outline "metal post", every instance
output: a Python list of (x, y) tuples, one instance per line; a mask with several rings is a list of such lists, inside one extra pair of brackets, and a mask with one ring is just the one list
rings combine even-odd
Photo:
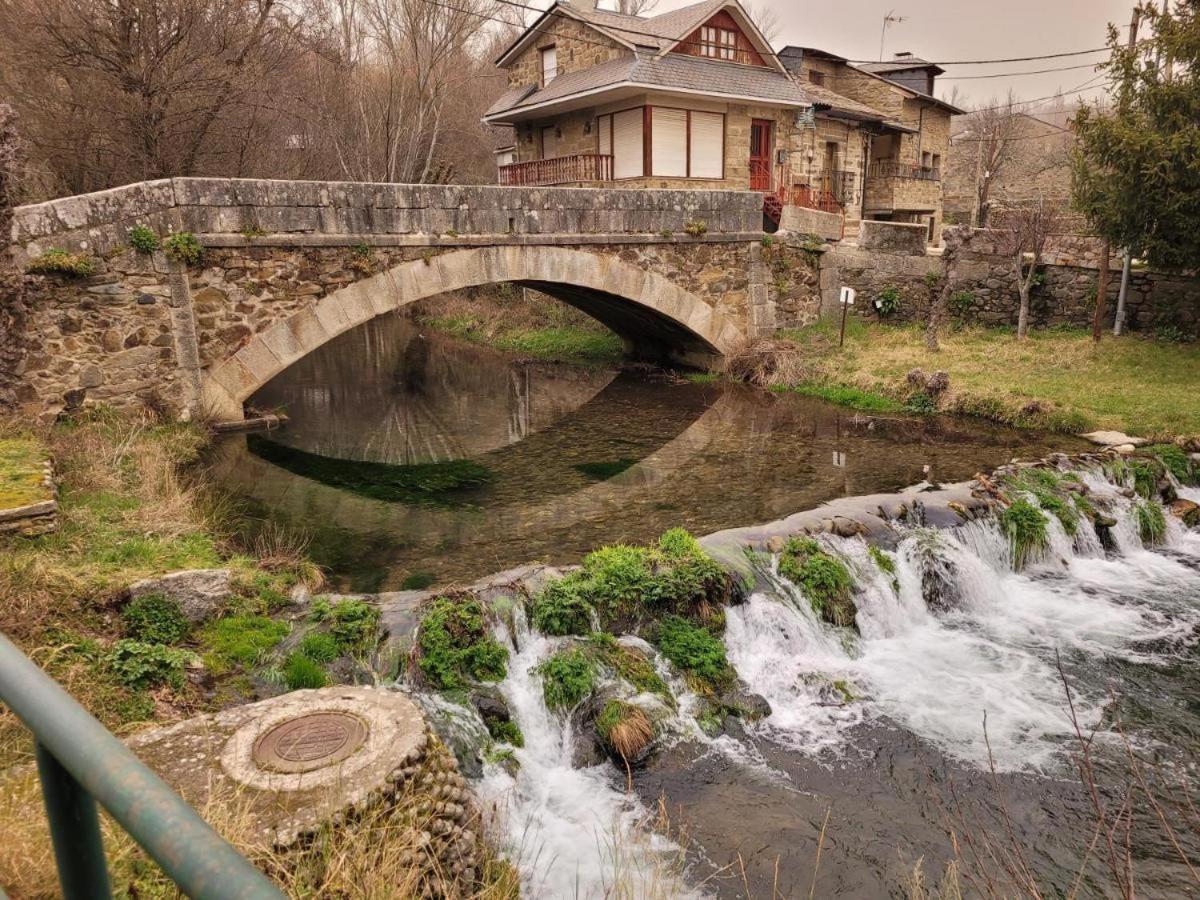
[(96, 805), (93, 799), (76, 780), (41, 743), (35, 743), (38, 770), (54, 848), (61, 889), (65, 900), (109, 900), (111, 893)]
[(1123, 332), (1128, 287), (1131, 273), (1131, 264), (1132, 252), (1127, 246), (1124, 251), (1122, 273), (1114, 326), (1114, 336), (1121, 336)]

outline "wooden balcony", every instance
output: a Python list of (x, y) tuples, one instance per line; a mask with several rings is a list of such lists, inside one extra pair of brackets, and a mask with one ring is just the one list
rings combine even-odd
[(613, 159), (611, 155), (599, 154), (578, 154), (547, 159), (515, 163), (499, 167), (499, 186), (547, 186), (579, 182), (611, 181), (613, 177)]
[(889, 177), (906, 178), (927, 181), (941, 181), (940, 169), (925, 167), (915, 164), (906, 163), (890, 159), (882, 159), (871, 162), (868, 169), (868, 178), (885, 178)]

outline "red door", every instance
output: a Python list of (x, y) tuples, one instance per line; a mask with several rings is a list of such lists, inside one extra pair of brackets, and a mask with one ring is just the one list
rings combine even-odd
[(768, 120), (754, 119), (751, 124), (750, 137), (750, 190), (770, 192), (772, 188), (772, 123)]

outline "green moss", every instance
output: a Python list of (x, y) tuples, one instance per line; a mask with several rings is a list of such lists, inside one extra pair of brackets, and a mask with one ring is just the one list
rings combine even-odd
[(1161, 543), (1166, 535), (1166, 521), (1163, 509), (1157, 502), (1146, 500), (1138, 503), (1134, 510), (1134, 515), (1143, 544), (1150, 546)]
[(832, 682), (833, 689), (841, 696), (843, 703), (852, 703), (860, 698), (852, 683), (844, 679), (837, 679)]
[(894, 592), (899, 593), (900, 587), (895, 561), (892, 556), (875, 545), (871, 543), (868, 547), (869, 556), (880, 571), (887, 575)]
[(122, 639), (114, 645), (108, 656), (109, 665), (123, 683), (132, 688), (144, 689), (166, 684), (178, 689), (184, 684), (184, 668), (193, 655), (189, 652), (168, 647), (161, 644)]
[(207, 665), (216, 674), (222, 673), (237, 665), (248, 667), (255, 665), (287, 635), (290, 626), (260, 615), (232, 615), (209, 623), (200, 631), (200, 641)]
[(329, 613), (330, 633), (342, 651), (348, 653), (367, 653), (373, 650), (378, 642), (379, 636), (380, 610), (375, 606), (364, 601), (355, 599), (343, 599), (332, 605)]
[(573, 466), (574, 469), (589, 477), (599, 480), (606, 480), (619, 474), (636, 464), (638, 460), (631, 458), (623, 457), (616, 460), (577, 464)]
[(337, 460), (289, 447), (256, 435), (249, 435), (246, 446), (254, 455), (297, 475), (373, 499), (418, 504), (453, 503), (457, 493), (482, 486), (493, 479), (492, 472), (480, 464), (467, 460), (407, 465), (393, 465), (383, 463)]
[(1156, 495), (1159, 478), (1164, 467), (1157, 459), (1144, 457), (1128, 460), (1127, 465), (1127, 470), (1132, 477), (1134, 490), (1140, 496), (1146, 499), (1151, 499)]
[(420, 624), (418, 643), (420, 654), (418, 664), (424, 677), (433, 687), (444, 690), (464, 688), (472, 681), (498, 681), (505, 677), (508, 653), (491, 635), (486, 622), (482, 605), (477, 599), (462, 597), (438, 597), (431, 602)]
[(598, 663), (611, 669), (622, 678), (630, 683), (640, 692), (657, 694), (669, 703), (674, 706), (674, 697), (667, 684), (657, 673), (652, 662), (648, 660), (636, 651), (623, 646), (610, 634), (603, 632), (597, 632), (590, 635), (586, 650)]
[(707, 372), (690, 372), (684, 374), (684, 378), (691, 383), (704, 385), (717, 383), (721, 381), (722, 377), (719, 373)]
[(305, 657), (313, 662), (323, 664), (331, 662), (339, 657), (342, 651), (336, 638), (331, 633), (320, 631), (314, 631), (305, 635), (298, 646), (298, 652)]
[(283, 673), (285, 682), (290, 690), (307, 689), (312, 689), (324, 687), (329, 683), (328, 675), (322, 666), (301, 652), (297, 652), (290, 655), (284, 665)]
[(29, 262), (24, 271), (31, 274), (55, 274), (78, 278), (89, 277), (96, 273), (97, 263), (94, 257), (85, 253), (72, 253), (59, 248), (51, 248)]
[(641, 621), (665, 612), (688, 615), (701, 606), (721, 607), (733, 589), (731, 580), (718, 564), (703, 552), (694, 538), (681, 528), (665, 533), (657, 545), (650, 547), (615, 545), (601, 548), (584, 558), (582, 569), (545, 588), (534, 602), (534, 623), (539, 629), (551, 634), (586, 634), (592, 630), (593, 615), (604, 628), (620, 627), (627, 631)]
[(1017, 499), (999, 514), (999, 522), (1002, 530), (1009, 541), (1012, 552), (1014, 569), (1020, 570), (1030, 560), (1048, 548), (1047, 521), (1041, 510), (1024, 499)]
[(841, 627), (850, 627), (854, 624), (856, 609), (853, 600), (853, 580), (845, 564), (827, 552), (814, 539), (794, 537), (788, 541), (780, 555), (778, 568), (780, 574), (801, 588), (816, 614), (824, 620)]
[[(1018, 470), (1004, 478), (1004, 483), (1009, 489), (1030, 494), (1036, 499), (1041, 509), (1055, 516), (1060, 522), (1066, 534), (1073, 537), (1077, 533), (1080, 516), (1083, 511), (1078, 497), (1063, 489), (1064, 476), (1056, 470), (1030, 467)], [(1083, 505), (1090, 509), (1085, 500)]]
[(847, 385), (842, 385), (813, 382), (809, 382), (796, 385), (772, 387), (775, 392), (790, 392), (863, 411), (884, 413), (905, 411), (904, 405), (882, 394)]
[(432, 573), (422, 572), (416, 572), (408, 575), (401, 581), (400, 586), (401, 590), (422, 590), (432, 585), (436, 581), (435, 577)]
[(523, 733), (515, 721), (495, 719), (488, 723), (488, 731), (493, 740), (510, 744), (514, 747), (521, 748), (525, 745)]
[(657, 626), (653, 635), (653, 641), (666, 658), (670, 660), (676, 667), (716, 689), (729, 684), (734, 680), (734, 674), (728, 663), (723, 643), (708, 631), (679, 616), (668, 615)]
[(575, 707), (592, 692), (595, 682), (595, 667), (593, 661), (581, 650), (577, 648), (555, 653), (538, 666), (536, 670), (543, 680), (543, 694), (547, 707), (551, 709), (570, 709)]
[(181, 641), (189, 632), (190, 626), (178, 601), (159, 593), (148, 593), (140, 596), (130, 601), (120, 613), (127, 632), (131, 638), (144, 642), (170, 645)]
[(50, 499), (52, 495), (44, 483), (44, 465), (49, 456), (47, 448), (33, 438), (16, 437), (0, 439), (0, 509), (16, 508)]

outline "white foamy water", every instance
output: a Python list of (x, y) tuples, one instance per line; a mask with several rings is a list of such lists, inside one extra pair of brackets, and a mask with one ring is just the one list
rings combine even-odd
[[(880, 572), (864, 572), (865, 549), (860, 540), (830, 542), (856, 572), (859, 640), (849, 641), (816, 617), (797, 588), (770, 576), (767, 588), (729, 612), (726, 638), (730, 658), (744, 680), (770, 701), (774, 713), (758, 726), (760, 733), (788, 746), (813, 753), (850, 748), (847, 729), (867, 717), (887, 717), (960, 759), (985, 764), (984, 719), (996, 766), (1005, 769), (1050, 769), (1072, 728), (1055, 654), (1060, 654), (1071, 681), (1081, 726), (1097, 724), (1106, 701), (1105, 686), (1075, 677), (1081, 669), (1113, 657), (1152, 665), (1162, 659), (1147, 648), (1192, 639), (1200, 619), (1200, 573), (1177, 557), (1200, 557), (1200, 536), (1171, 523), (1165, 552), (1144, 549), (1128, 514), (1132, 504), (1102, 481), (1120, 521), (1113, 533), (1119, 552), (1106, 559), (1094, 530), (1070, 538), (1051, 516), (1049, 549), (1022, 573), (1012, 571), (1010, 549), (994, 521), (972, 522), (948, 533), (912, 532), (895, 553), (897, 591)], [(947, 610), (928, 610), (922, 592), (922, 573), (935, 566), (950, 589)], [(845, 706), (830, 703), (829, 680), (844, 680), (867, 699)]]
[(515, 636), (501, 625), (497, 637), (511, 649), (507, 678), (499, 685), (511, 712), (524, 734), (525, 746), (513, 752), (520, 766), (514, 777), (496, 765), (489, 764), (478, 790), (485, 804), (494, 809), (505, 854), (517, 865), (522, 877), (522, 896), (533, 898), (674, 897), (685, 893), (673, 861), (680, 854), (676, 846), (644, 825), (650, 814), (634, 795), (625, 793), (620, 774), (609, 763), (577, 769), (571, 765), (576, 740), (583, 739), (573, 734), (568, 718), (549, 711), (543, 700), (541, 678), (533, 671), (539, 662), (555, 651), (556, 641), (528, 630), (521, 609), (515, 613)]

